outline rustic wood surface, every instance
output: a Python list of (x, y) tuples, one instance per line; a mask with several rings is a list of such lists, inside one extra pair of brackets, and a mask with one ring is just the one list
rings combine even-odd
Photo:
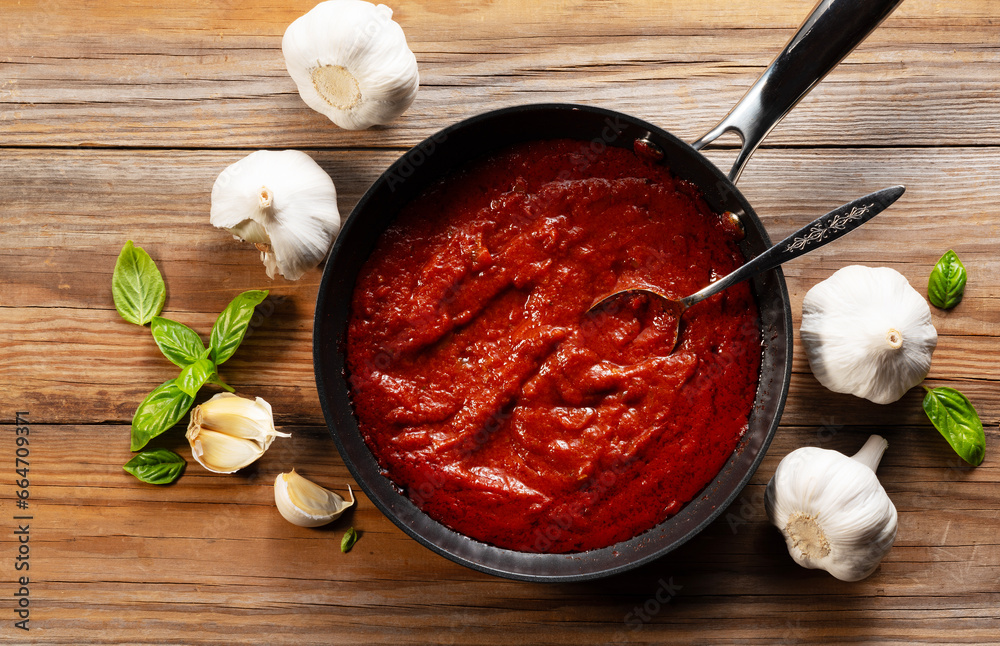
[[(887, 184), (906, 183), (908, 192), (891, 210), (845, 240), (785, 266), (797, 327), (802, 297), (810, 287), (847, 263), (894, 266), (922, 291), (934, 261), (950, 247), (960, 254), (970, 275), (966, 298), (953, 312), (933, 311), (940, 338), (928, 384), (958, 386), (976, 403), (987, 430), (987, 460), (978, 468), (965, 467), (923, 416), (918, 388), (893, 405), (880, 406), (826, 391), (812, 376), (799, 345), (783, 424), (751, 485), (715, 524), (675, 553), (623, 576), (586, 583), (544, 585), (510, 581), (474, 572), (433, 554), (402, 533), (361, 494), (358, 507), (326, 529), (301, 529), (284, 522), (273, 505), (271, 482), (292, 467), (339, 491), (352, 481), (326, 429), (312, 376), (311, 325), (320, 269), (293, 283), (267, 279), (254, 251), (208, 225), (210, 189), (220, 170), (256, 148), (298, 148), (311, 153), (335, 180), (345, 216), (369, 184), (408, 147), (456, 120), (496, 107), (542, 101), (587, 103), (635, 114), (692, 141), (724, 116), (811, 10), (812, 0), (553, 0), (400, 0), (392, 6), (419, 61), (423, 85), (412, 108), (393, 125), (361, 132), (341, 131), (301, 102), (285, 69), (279, 43), (284, 29), (312, 2), (0, 0), (0, 432), (0, 642), (22, 644), (657, 644), (1000, 643), (1000, 389), (1000, 230), (1000, 25), (994, 0), (908, 0), (778, 126), (752, 160), (739, 184), (776, 239), (831, 207)], [(216, 313), (242, 289), (272, 290), (244, 345), (222, 371), (238, 391), (271, 401), (281, 430), (292, 432), (255, 465), (231, 477), (209, 474), (192, 461), (180, 428), (156, 441), (190, 459), (186, 474), (172, 487), (146, 486), (124, 473), (131, 415), (146, 392), (175, 373), (150, 340), (148, 331), (121, 321), (114, 309), (109, 286), (116, 255), (127, 238), (148, 250), (164, 274), (169, 294), (164, 313), (207, 335)], [(805, 444), (854, 452), (873, 431), (891, 442), (878, 474), (900, 513), (898, 541), (874, 576), (847, 584), (795, 565), (762, 511), (763, 488), (782, 456)], [(31, 425), (29, 509), (16, 509), (15, 416), (20, 411)], [(16, 628), (20, 576), (28, 576), (29, 632)], [(29, 571), (16, 571), (20, 523), (30, 524)], [(350, 554), (339, 552), (340, 537), (352, 525), (363, 537)], [(724, 146), (711, 153), (723, 165), (734, 152)]]

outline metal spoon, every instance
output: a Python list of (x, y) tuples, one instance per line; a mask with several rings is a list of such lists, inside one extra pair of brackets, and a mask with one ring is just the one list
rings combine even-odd
[(905, 186), (895, 186), (880, 190), (846, 204), (813, 221), (729, 274), (711, 283), (696, 293), (680, 299), (674, 299), (647, 287), (632, 287), (618, 290), (596, 299), (587, 311), (606, 310), (610, 303), (620, 298), (635, 295), (649, 295), (662, 303), (664, 311), (674, 313), (674, 331), (672, 347), (678, 343), (680, 316), (691, 306), (761, 272), (777, 267), (787, 261), (810, 252), (843, 236), (864, 224), (895, 202), (905, 191)]

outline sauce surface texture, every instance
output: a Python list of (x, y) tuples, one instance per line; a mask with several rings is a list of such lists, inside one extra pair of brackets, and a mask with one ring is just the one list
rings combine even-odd
[(645, 284), (673, 297), (683, 297), (743, 264), (732, 224), (709, 208), (694, 187), (627, 150), (611, 147), (596, 152), (589, 142), (557, 140), (515, 146), (444, 180), (409, 205), (383, 235), (356, 281), (347, 345), (349, 377), (359, 428), (385, 474), (427, 514), (466, 536), (504, 548), (536, 552), (575, 552), (608, 546), (646, 531), (676, 512), (712, 480), (730, 456), (746, 428), (757, 385), (761, 350), (756, 305), (745, 282), (690, 308), (682, 318), (679, 344), (672, 353), (671, 317), (642, 297), (620, 300), (600, 314), (586, 313), (595, 298), (623, 285)]

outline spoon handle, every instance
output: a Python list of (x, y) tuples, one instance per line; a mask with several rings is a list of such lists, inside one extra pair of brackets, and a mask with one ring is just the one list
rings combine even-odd
[(880, 190), (846, 204), (816, 219), (731, 273), (681, 301), (688, 307), (750, 277), (778, 266), (787, 261), (810, 252), (843, 236), (869, 221), (897, 200), (906, 189), (902, 186), (895, 186)]

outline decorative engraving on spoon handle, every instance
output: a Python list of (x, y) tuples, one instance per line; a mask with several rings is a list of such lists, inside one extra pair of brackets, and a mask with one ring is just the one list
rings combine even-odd
[(812, 224), (807, 234), (803, 236), (797, 236), (785, 246), (785, 251), (790, 252), (798, 250), (805, 250), (814, 243), (823, 240), (832, 232), (846, 232), (847, 226), (852, 222), (860, 219), (874, 207), (874, 202), (866, 205), (853, 207), (849, 213), (834, 212), (828, 222), (823, 219)]

